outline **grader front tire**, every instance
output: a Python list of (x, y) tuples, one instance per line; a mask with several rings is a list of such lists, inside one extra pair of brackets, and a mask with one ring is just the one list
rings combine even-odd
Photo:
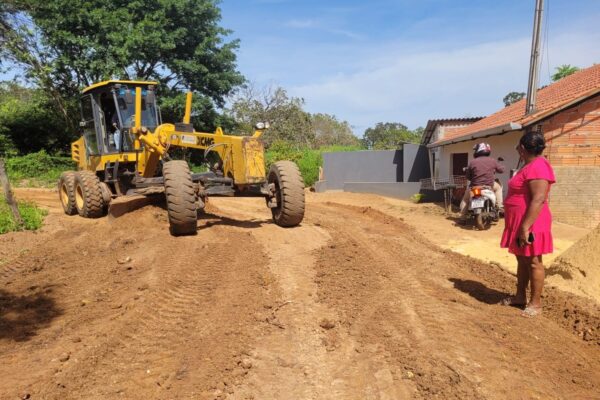
[(75, 174), (75, 203), (78, 214), (85, 218), (97, 218), (103, 216), (106, 209), (99, 180), (95, 173), (91, 171), (80, 171)]
[(66, 215), (73, 215), (77, 214), (77, 210), (75, 202), (75, 179), (76, 173), (73, 171), (66, 171), (61, 174), (58, 184), (59, 199)]
[(288, 161), (280, 161), (271, 165), (268, 177), (268, 182), (275, 185), (275, 194), (277, 205), (271, 209), (274, 222), (278, 225), (284, 227), (291, 227), (300, 224), (304, 217), (305, 205), (304, 183), (298, 167), (294, 162)]
[(163, 174), (166, 200), (171, 233), (176, 236), (183, 235), (195, 234), (197, 230), (197, 216), (196, 195), (194, 189), (190, 171), (187, 162), (182, 160), (174, 160), (163, 163)]

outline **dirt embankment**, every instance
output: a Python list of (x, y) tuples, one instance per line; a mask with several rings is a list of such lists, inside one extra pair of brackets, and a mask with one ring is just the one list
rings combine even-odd
[(274, 305), (277, 297), (272, 278), (266, 267), (266, 255), (248, 232), (228, 231), (219, 225), (221, 221), (204, 220), (216, 224), (200, 237), (176, 238), (170, 237), (164, 209), (150, 206), (113, 221), (107, 219), (89, 220), (52, 214), (48, 218), (47, 227), (37, 234), (17, 233), (0, 237), (2, 249), (7, 249), (0, 271), (0, 398), (65, 399), (102, 399), (121, 398), (136, 399), (198, 397), (211, 399), (216, 389), (225, 393), (247, 373), (242, 364), (262, 332), (267, 332), (272, 326), (257, 321), (255, 315)]
[(319, 209), (329, 209), (336, 217), (323, 219), (321, 225), (332, 232), (333, 239), (317, 261), (317, 273), (320, 299), (340, 310), (340, 321), (361, 343), (361, 352), (382, 351), (394, 366), (393, 378), (414, 384), (413, 398), (573, 398), (575, 389), (578, 398), (599, 398), (600, 374), (590, 369), (598, 363), (600, 336), (600, 309), (581, 298), (553, 289), (545, 291), (545, 318), (533, 320), (520, 317), (516, 309), (499, 306), (498, 302), (515, 288), (514, 278), (504, 271), (474, 259), (439, 249), (409, 226), (376, 210), (329, 203)]
[(178, 238), (169, 236), (165, 209), (151, 205), (116, 219), (87, 220), (62, 215), (52, 193), (40, 191), (28, 197), (52, 208), (45, 227), (39, 233), (23, 232), (0, 236), (0, 399), (30, 398), (35, 399), (169, 399), (173, 398), (228, 399), (523, 399), (600, 398), (600, 310), (583, 298), (551, 288), (545, 292), (543, 317), (532, 319), (521, 318), (517, 309), (499, 306), (497, 302), (514, 288), (514, 277), (499, 268), (441, 249), (400, 219), (372, 209), (309, 200), (306, 218), (301, 227), (283, 230), (270, 222), (269, 212), (260, 199), (215, 199), (200, 222), (198, 236)]
[(561, 283), (563, 287), (572, 287), (574, 292), (596, 299), (600, 299), (600, 226), (598, 226), (587, 235), (581, 239), (555, 260), (553, 264), (549, 267), (547, 273), (550, 277), (550, 281)]

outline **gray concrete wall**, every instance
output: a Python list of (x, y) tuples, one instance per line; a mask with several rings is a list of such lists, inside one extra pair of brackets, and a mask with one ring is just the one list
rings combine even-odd
[(429, 177), (429, 170), (428, 153), (426, 147), (417, 145), (405, 144), (402, 150), (368, 151), (327, 153), (323, 153), (323, 168), (324, 180), (316, 183), (314, 188), (318, 192), (323, 192), (329, 190), (343, 190), (349, 192), (378, 194), (385, 196), (408, 199), (415, 194), (420, 192), (420, 179)]
[(323, 164), (324, 178), (327, 183), (327, 190), (342, 190), (345, 182), (397, 182), (402, 181), (402, 151), (389, 150), (391, 151), (369, 151), (347, 152), (323, 153)]
[(323, 153), (323, 169), (327, 190), (342, 190), (345, 182), (417, 182), (421, 179), (429, 177), (428, 151), (424, 146), (405, 144), (402, 150), (368, 151)]
[(403, 177), (402, 182), (418, 182), (422, 179), (429, 178), (430, 176), (429, 161), (427, 147), (413, 144), (404, 144), (402, 152), (403, 164)]

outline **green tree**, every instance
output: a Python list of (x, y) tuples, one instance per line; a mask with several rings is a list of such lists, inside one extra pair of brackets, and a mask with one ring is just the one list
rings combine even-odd
[[(209, 108), (223, 107), (226, 95), (244, 80), (235, 65), (238, 40), (226, 42), (225, 37), (231, 33), (219, 25), (221, 14), (216, 0), (152, 0), (140, 1), (118, 0), (10, 0), (11, 7), (4, 7), (1, 18), (0, 33), (4, 46), (2, 56), (5, 62), (17, 63), (24, 71), (27, 79), (52, 94), (58, 106), (74, 126), (77, 118), (64, 103), (66, 99), (76, 97), (80, 89), (95, 82), (111, 78), (156, 80), (161, 83), (159, 94), (167, 98), (189, 89), (196, 93), (194, 114), (216, 118), (216, 113)], [(207, 125), (214, 125), (216, 121), (208, 121)]]
[(311, 123), (315, 136), (314, 147), (330, 146), (334, 145), (347, 146), (357, 146), (361, 144), (359, 140), (353, 133), (350, 124), (346, 121), (339, 121), (335, 116), (327, 114), (318, 113), (311, 115)]
[(303, 110), (304, 104), (304, 99), (289, 96), (284, 88), (278, 87), (257, 88), (253, 85), (246, 85), (234, 95), (231, 107), (227, 110), (227, 114), (237, 123), (236, 133), (245, 134), (251, 133), (256, 122), (269, 122), (271, 126), (264, 134), (263, 139), (267, 147), (276, 141), (283, 141), (299, 146), (309, 147), (313, 145), (315, 137), (312, 127), (310, 114)]
[(1, 82), (0, 87), (0, 154), (9, 155), (16, 152), (22, 154), (30, 152), (36, 152), (43, 149), (53, 152), (64, 150), (64, 145), (73, 139), (71, 133), (64, 124), (64, 120), (53, 109), (53, 100), (41, 89), (24, 88), (13, 82)]
[(506, 107), (510, 106), (510, 105), (519, 101), (525, 97), (527, 93), (521, 92), (513, 92), (515, 91), (508, 93), (503, 99), (503, 101)]
[(375, 127), (369, 128), (364, 132), (363, 139), (364, 144), (367, 148), (375, 150), (394, 149), (398, 149), (405, 143), (419, 143), (423, 132), (423, 128), (418, 128), (413, 131), (409, 130), (406, 126), (400, 123), (380, 122)]
[(564, 64), (560, 66), (555, 68), (555, 72), (551, 77), (553, 81), (557, 81), (580, 70), (580, 68), (575, 66), (572, 66), (568, 64)]

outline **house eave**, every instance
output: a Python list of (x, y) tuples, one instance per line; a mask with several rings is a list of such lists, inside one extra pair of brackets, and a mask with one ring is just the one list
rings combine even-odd
[(482, 130), (466, 136), (448, 139), (437, 142), (427, 145), (428, 148), (434, 148), (478, 139), (486, 138), (492, 136), (502, 135), (509, 132), (513, 131), (522, 130), (522, 125), (514, 122), (510, 122), (510, 123), (486, 129)]

